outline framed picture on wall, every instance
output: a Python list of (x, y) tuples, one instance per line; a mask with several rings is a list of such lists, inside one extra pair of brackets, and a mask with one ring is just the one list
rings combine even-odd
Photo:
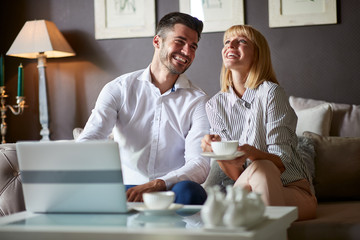
[(314, 25), (333, 24), (337, 24), (337, 19), (336, 0), (269, 0), (269, 26), (272, 28), (280, 27), (299, 26)]
[(220, 32), (224, 31), (228, 28), (233, 25), (240, 24), (244, 24), (244, 7), (243, 0), (179, 0), (180, 12), (184, 12), (196, 17), (204, 22), (204, 27), (203, 32)]
[(102, 39), (125, 38), (145, 37), (154, 36), (155, 32), (156, 19), (155, 18), (155, 0), (94, 0), (95, 30), (95, 39)]

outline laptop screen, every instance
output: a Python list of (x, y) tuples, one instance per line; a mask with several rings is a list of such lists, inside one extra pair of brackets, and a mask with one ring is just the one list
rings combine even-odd
[(20, 142), (16, 143), (17, 152), (23, 185), (23, 189), (26, 209), (32, 212), (86, 212), (91, 213), (128, 212), (125, 187), (123, 183), (118, 144), (112, 141), (91, 141), (85, 142), (63, 141), (50, 141), (48, 142)]

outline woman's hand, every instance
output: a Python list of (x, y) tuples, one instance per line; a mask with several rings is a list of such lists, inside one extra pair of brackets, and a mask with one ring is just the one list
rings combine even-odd
[(216, 141), (221, 141), (221, 137), (218, 135), (212, 135), (208, 134), (206, 135), (205, 135), (201, 141), (201, 147), (204, 153), (205, 152), (212, 152), (211, 142)]
[(246, 144), (245, 144), (238, 147), (238, 151), (240, 151), (244, 153), (244, 154), (241, 158), (249, 159), (249, 160), (253, 161), (261, 159), (267, 159), (265, 158), (264, 158), (266, 153), (260, 150), (253, 146)]
[(262, 151), (258, 149), (253, 146), (246, 144), (243, 145), (238, 147), (238, 151), (242, 151), (244, 154), (244, 155), (240, 157), (243, 159), (248, 159), (252, 161), (261, 160), (269, 160), (273, 162), (279, 169), (281, 172), (285, 171), (285, 167), (279, 156), (266, 152)]
[(247, 158), (248, 159), (252, 161), (261, 160), (269, 160), (273, 162), (279, 169), (282, 173), (285, 169), (285, 167), (282, 162), (279, 156), (265, 152), (262, 151), (253, 146), (246, 144), (238, 147), (238, 151), (240, 151), (244, 153), (245, 154), (241, 156), (232, 160), (219, 160), (217, 161), (219, 165), (226, 175), (228, 176), (235, 181), (237, 180), (237, 179), (241, 174), (244, 170), (243, 166)]
[(245, 162), (246, 158), (243, 158), (243, 156), (230, 160), (217, 160), (217, 162), (225, 174), (233, 180), (236, 181), (237, 179), (241, 174), (244, 170), (243, 165)]

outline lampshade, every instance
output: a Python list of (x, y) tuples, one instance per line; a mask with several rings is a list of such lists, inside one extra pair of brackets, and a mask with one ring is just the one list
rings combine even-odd
[(54, 58), (74, 56), (74, 52), (54, 23), (44, 20), (35, 20), (33, 21), (27, 21), (17, 36), (7, 53), (10, 56), (26, 58), (37, 58), (38, 62), (37, 66), (39, 74), (39, 118), (42, 129), (41, 128), (40, 134), (42, 137), (41, 141), (46, 141), (50, 140), (49, 120), (48, 111), (46, 80), (45, 67), (46, 69), (46, 58)]
[(17, 36), (7, 53), (7, 55), (12, 56), (26, 58), (37, 58), (39, 53), (44, 53), (47, 58), (56, 58), (63, 57), (74, 56), (75, 54), (73, 50), (67, 42), (61, 33), (53, 22), (45, 20), (36, 20), (32, 21), (27, 21)]

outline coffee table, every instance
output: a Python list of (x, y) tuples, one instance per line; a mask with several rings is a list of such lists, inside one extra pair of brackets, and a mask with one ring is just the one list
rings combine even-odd
[(210, 229), (204, 228), (201, 220), (200, 213), (201, 206), (183, 206), (185, 207), (173, 213), (157, 214), (151, 214), (144, 212), (133, 211), (126, 214), (43, 214), (27, 212), (22, 212), (0, 218), (0, 239), (34, 239), (38, 240), (43, 239), (84, 239), (88, 240), (97, 239), (108, 240), (112, 239), (163, 240), (175, 240), (179, 239), (198, 240), (210, 240), (214, 239), (229, 240), (238, 240), (249, 239), (253, 240), (262, 239), (272, 239), (283, 240), (287, 239), (287, 229), (293, 221), (297, 219), (297, 207), (267, 207), (265, 213), (266, 219), (251, 229), (228, 229), (224, 228)]

